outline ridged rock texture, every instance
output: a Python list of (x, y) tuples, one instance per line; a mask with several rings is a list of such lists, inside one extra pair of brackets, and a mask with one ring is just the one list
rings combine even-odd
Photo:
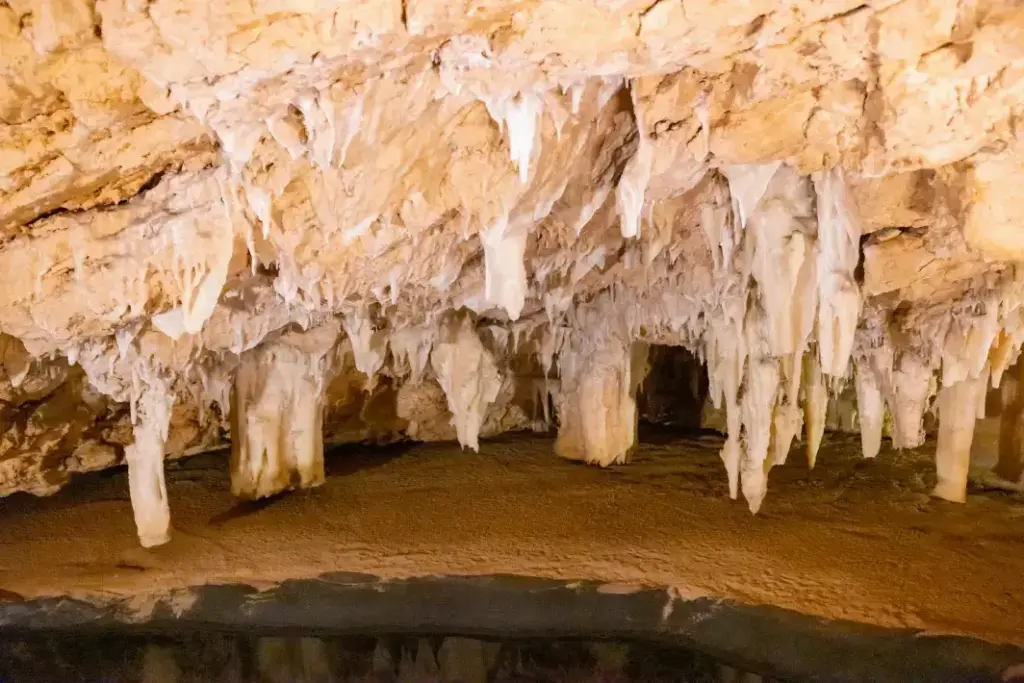
[(663, 346), (683, 347), (707, 364), (707, 388), (727, 436), (722, 453), (730, 493), (760, 508), (770, 472), (801, 438), (812, 466), (834, 400), (853, 394), (866, 457), (874, 457), (886, 432), (899, 449), (922, 444), (924, 412), (938, 410), (937, 496), (963, 501), (974, 423), (1024, 343), (1024, 228), (1019, 189), (1024, 181), (1024, 6), (1003, 0), (784, 0), (246, 0), (0, 0), (0, 327), (3, 355), (0, 491), (54, 492), (70, 474), (127, 462), (140, 537), (146, 546), (167, 540), (170, 526), (162, 459), (231, 442), (234, 493), (253, 498), (323, 481), (323, 440), (457, 439), (466, 447), (503, 430), (558, 427), (557, 454), (601, 465), (625, 462), (637, 437), (638, 391)]

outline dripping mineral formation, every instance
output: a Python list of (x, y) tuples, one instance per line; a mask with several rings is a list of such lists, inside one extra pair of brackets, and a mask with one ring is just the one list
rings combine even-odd
[[(934, 0), (741, 2), (360, 0), (252, 2), (189, 0), (9, 0), (0, 3), (0, 270), (0, 353), (4, 365), (0, 492), (53, 493), (73, 474), (127, 463), (139, 538), (146, 547), (167, 541), (174, 522), (164, 483), (164, 460), (231, 444), (232, 492), (259, 498), (323, 482), (323, 442), (457, 439), (465, 448), (509, 429), (558, 430), (551, 454), (603, 466), (626, 463), (636, 442), (642, 390), (672, 346), (706, 364), (707, 415), (725, 432), (723, 490), (758, 511), (770, 488), (770, 470), (799, 447), (811, 465), (837, 410), (856, 417), (866, 459), (878, 456), (886, 438), (896, 449), (919, 447), (935, 434), (936, 497), (964, 501), (974, 430), (994, 391), (1016, 406), (1017, 359), (1024, 336), (1024, 211), (1017, 195), (1024, 178), (1024, 8), (1015, 2)], [(1020, 484), (1021, 454), (1010, 453), (996, 470)], [(1005, 411), (1011, 433), (1020, 408)]]

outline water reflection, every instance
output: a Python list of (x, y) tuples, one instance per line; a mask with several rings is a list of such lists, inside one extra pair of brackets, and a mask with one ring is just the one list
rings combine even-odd
[(423, 683), (601, 682), (612, 683), (673, 681), (683, 683), (760, 683), (769, 680), (733, 669), (699, 653), (667, 645), (637, 642), (563, 639), (487, 640), (454, 636), (365, 636), (321, 637), (291, 635), (260, 636), (217, 633), (146, 635), (64, 633), (7, 638), (0, 642), (0, 680), (5, 683), (22, 681), (180, 683), (219, 681), (231, 683), (331, 683), (345, 681), (388, 683), (395, 681)]

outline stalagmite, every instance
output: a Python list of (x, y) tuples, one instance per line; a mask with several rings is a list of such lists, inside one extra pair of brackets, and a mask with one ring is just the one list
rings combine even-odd
[(133, 402), (134, 410), (133, 423), (134, 443), (125, 448), (125, 457), (128, 467), (130, 495), (139, 540), (143, 547), (151, 547), (167, 543), (170, 538), (170, 514), (164, 472), (164, 446), (167, 440), (174, 398), (170, 388), (170, 380), (162, 376), (154, 369), (140, 363), (133, 380)]
[(984, 393), (987, 377), (962, 380), (940, 390), (938, 399), (939, 429), (935, 460), (937, 481), (933, 492), (934, 496), (950, 501), (963, 503), (966, 499), (967, 478), (976, 417), (976, 409), (979, 399)]
[(465, 317), (460, 320), (448, 321), (430, 355), (431, 366), (445, 394), (460, 445), (479, 451), (479, 435), (487, 406), (494, 402), (502, 385), (502, 379), (492, 356), (483, 346), (470, 318)]
[(626, 462), (636, 442), (638, 418), (636, 402), (636, 392), (646, 373), (647, 348), (644, 344), (627, 342), (616, 337), (591, 339), (584, 332), (576, 334), (558, 356), (561, 379), (557, 400), (559, 428), (554, 450), (559, 456), (605, 467)]
[(331, 353), (340, 332), (337, 324), (328, 324), (305, 332), (291, 332), (242, 355), (235, 377), (231, 413), (231, 488), (234, 495), (244, 498), (263, 498), (293, 487), (312, 488), (324, 482), (322, 420), (324, 392), (333, 371)]

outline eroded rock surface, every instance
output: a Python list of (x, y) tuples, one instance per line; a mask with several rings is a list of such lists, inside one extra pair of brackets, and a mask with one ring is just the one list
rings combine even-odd
[(874, 456), (885, 433), (901, 448), (920, 445), (925, 411), (939, 406), (939, 496), (962, 500), (974, 422), (958, 412), (965, 397), (983, 404), (986, 384), (996, 387), (1024, 343), (1021, 214), (1016, 197), (1024, 172), (1020, 120), (1024, 107), (1024, 9), (1012, 2), (798, 0), (712, 3), (571, 0), (262, 2), (175, 0), (6, 0), (0, 8), (0, 261), (7, 273), (0, 304), (5, 376), (0, 491), (52, 492), (72, 473), (127, 462), (146, 481), (131, 489), (140, 521), (164, 505), (160, 455), (195, 452), (232, 440), (238, 494), (260, 496), (322, 480), (322, 440), (458, 439), (466, 447), (503, 430), (559, 426), (558, 453), (603, 465), (625, 461), (636, 439), (637, 393), (652, 345), (683, 347), (707, 363), (709, 394), (729, 435), (722, 454), (732, 496), (742, 492), (755, 512), (768, 489), (768, 472), (803, 437), (812, 466), (833, 404), (853, 392), (866, 457)]

